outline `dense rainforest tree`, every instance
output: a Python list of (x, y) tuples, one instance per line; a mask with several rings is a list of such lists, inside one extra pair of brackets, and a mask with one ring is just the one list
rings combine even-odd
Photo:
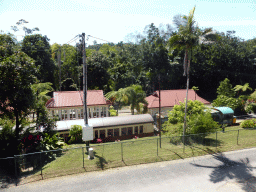
[(94, 52), (87, 60), (87, 81), (88, 89), (98, 89), (103, 90), (106, 92), (110, 91), (109, 86), (110, 74), (109, 76), (108, 70), (110, 67), (110, 61), (107, 56), (103, 54), (100, 52)]
[(245, 42), (240, 39), (236, 37), (231, 37), (224, 34), (219, 34), (219, 38), (214, 43), (210, 44), (201, 44), (193, 49), (193, 55), (192, 60), (193, 64), (191, 67), (191, 84), (201, 87), (199, 93), (205, 96), (206, 99), (213, 100), (216, 96), (216, 90), (219, 86), (219, 82), (226, 78), (228, 78), (233, 86), (237, 85), (242, 85), (248, 82), (254, 89), (256, 85), (254, 81), (256, 74), (254, 63), (254, 58), (256, 58), (255, 52), (253, 46), (255, 45), (251, 42)]
[(12, 26), (11, 27), (14, 32), (19, 31), (21, 27), (24, 32), (25, 32), (25, 36), (31, 34), (35, 31), (39, 31), (39, 28), (37, 27), (31, 29), (26, 27), (25, 25), (28, 23), (29, 23), (29, 22), (23, 19), (20, 19), (17, 23), (16, 21), (16, 25)]
[[(52, 58), (54, 59), (57, 70), (55, 70), (55, 79), (59, 91), (60, 84), (59, 86), (59, 82), (64, 82), (68, 79), (72, 79), (76, 87), (81, 87), (80, 85), (80, 81), (82, 73), (82, 69), (81, 50), (77, 47), (71, 45), (65, 44), (61, 46), (61, 45), (55, 43), (51, 46), (52, 54)], [(58, 57), (60, 54), (60, 67), (59, 64)]]
[(20, 136), (21, 130), (22, 132), (21, 122), (28, 114), (32, 109), (34, 105), (35, 99), (31, 86), (36, 80), (35, 73), (36, 75), (36, 69), (34, 60), (29, 57), (25, 53), (21, 52), (17, 52), (6, 58), (0, 63), (0, 99), (1, 103), (0, 107), (0, 111), (7, 115), (11, 118), (14, 116), (16, 121), (15, 136), (15, 143), (16, 149), (15, 154), (18, 154), (18, 148)]
[(47, 36), (43, 36), (38, 34), (34, 35), (31, 35), (25, 36), (22, 42), (22, 51), (35, 60), (35, 64), (38, 68), (39, 69), (37, 74), (36, 75), (38, 79), (41, 83), (50, 82), (54, 85), (52, 86), (55, 87), (54, 74), (54, 72), (56, 69), (54, 62), (52, 59), (51, 54), (51, 48)]
[(13, 54), (15, 50), (16, 45), (16, 41), (17, 41), (12, 34), (0, 34), (0, 61), (1, 61), (5, 58)]

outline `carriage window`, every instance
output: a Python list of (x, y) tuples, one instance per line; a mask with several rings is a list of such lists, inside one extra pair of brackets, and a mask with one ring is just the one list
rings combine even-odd
[(127, 135), (127, 128), (122, 128), (121, 131), (122, 132), (122, 136), (125, 135)]
[(132, 132), (133, 128), (132, 127), (128, 127), (128, 135), (132, 135), (133, 134), (133, 130)]
[(143, 126), (140, 126), (139, 132), (140, 134), (143, 133)]
[(108, 129), (108, 137), (113, 137), (113, 129)]
[(95, 138), (98, 138), (98, 130), (95, 130)]
[(138, 134), (138, 126), (135, 126), (134, 133), (134, 134)]
[(105, 138), (105, 130), (100, 130), (100, 138), (103, 139)]
[(119, 128), (115, 128), (117, 129), (114, 129), (114, 136), (117, 137), (119, 136)]

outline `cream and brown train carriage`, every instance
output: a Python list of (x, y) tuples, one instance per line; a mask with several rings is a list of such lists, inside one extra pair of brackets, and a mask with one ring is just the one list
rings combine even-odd
[[(89, 119), (88, 122), (93, 128), (93, 135), (94, 141), (100, 138), (104, 142), (119, 140), (130, 139), (134, 138), (135, 136), (140, 137), (154, 136), (154, 120), (150, 114), (142, 114), (140, 115), (135, 115), (123, 116), (111, 117), (97, 118)], [(70, 129), (72, 125), (79, 125), (84, 126), (84, 119), (77, 119), (79, 120), (57, 121), (57, 131), (59, 132), (60, 136), (64, 137), (65, 141), (67, 141)]]

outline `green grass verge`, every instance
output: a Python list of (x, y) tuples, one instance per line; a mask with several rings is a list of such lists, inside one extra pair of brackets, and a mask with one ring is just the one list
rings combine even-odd
[[(181, 159), (215, 153), (216, 152), (222, 152), (235, 150), (254, 147), (256, 146), (256, 130), (252, 129), (240, 129), (238, 130), (239, 126), (234, 127), (227, 127), (224, 132), (217, 132), (217, 141), (215, 132), (203, 139), (192, 136), (186, 138), (189, 144), (185, 145), (185, 151), (183, 145), (178, 137), (162, 137), (161, 142), (161, 149), (160, 146), (160, 139), (157, 137), (142, 138), (124, 141), (122, 142), (109, 143), (97, 145), (91, 145), (94, 151), (95, 156), (95, 160), (88, 160), (85, 145), (83, 144), (70, 145), (67, 147), (71, 148), (78, 147), (75, 149), (67, 149), (63, 151), (62, 155), (55, 160), (45, 165), (42, 170), (43, 178), (47, 178), (85, 172), (95, 171), (122, 166), (142, 164), (170, 160)], [(31, 180), (40, 178), (41, 171), (40, 170), (28, 177)]]

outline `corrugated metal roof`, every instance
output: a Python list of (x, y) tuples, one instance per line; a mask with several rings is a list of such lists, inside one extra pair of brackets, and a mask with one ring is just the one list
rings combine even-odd
[(216, 109), (224, 114), (234, 114), (234, 112), (231, 108), (227, 107), (215, 107), (215, 109)]
[[(83, 106), (83, 92), (81, 91), (61, 91), (57, 92), (54, 92), (53, 94), (53, 98), (48, 101), (46, 105), (47, 108), (59, 108), (66, 107)], [(87, 93), (87, 104), (88, 106), (101, 105), (106, 105), (108, 104), (104, 96), (103, 91), (104, 90), (88, 90)]]
[[(134, 124), (147, 123), (153, 123), (154, 121), (151, 115), (149, 114), (142, 114), (140, 115), (134, 115), (122, 116), (112, 117), (96, 118), (88, 119), (88, 124), (94, 127), (95, 128), (106, 127), (117, 126)], [(71, 120), (61, 121), (57, 121), (56, 126), (57, 124), (57, 131), (61, 131), (68, 130), (70, 129), (72, 125), (79, 125), (84, 126), (84, 121), (83, 119), (79, 119), (77, 120)]]
[[(179, 101), (184, 102), (186, 97), (186, 89), (181, 89), (177, 90), (161, 90), (161, 107), (172, 107), (175, 105), (179, 105)], [(146, 99), (148, 103), (148, 108), (158, 108), (159, 106), (159, 101), (158, 94), (159, 96), (159, 91), (155, 91), (154, 94), (147, 97), (146, 98)], [(205, 104), (210, 104), (210, 102), (200, 97), (196, 94), (194, 90), (190, 89), (188, 91), (188, 100), (192, 100), (192, 101), (196, 100), (200, 101)]]

